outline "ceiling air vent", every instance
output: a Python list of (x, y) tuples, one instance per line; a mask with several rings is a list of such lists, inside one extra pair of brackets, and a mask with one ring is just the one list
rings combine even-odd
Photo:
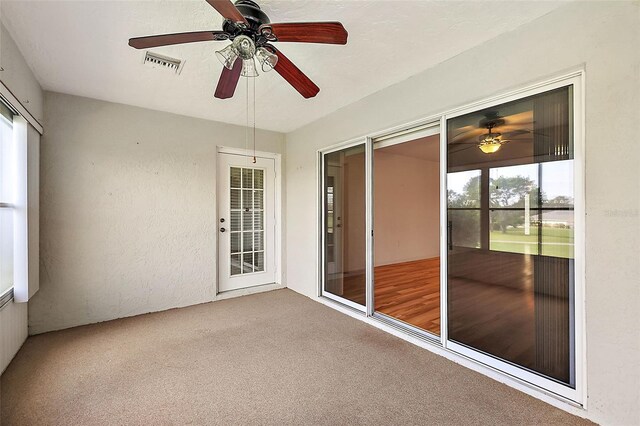
[(170, 71), (176, 74), (180, 74), (181, 71), (184, 64), (183, 60), (168, 57), (147, 51), (145, 54), (144, 64), (151, 67), (165, 70)]

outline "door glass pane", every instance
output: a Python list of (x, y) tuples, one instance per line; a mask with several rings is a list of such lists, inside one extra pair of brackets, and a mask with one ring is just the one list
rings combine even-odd
[(260, 169), (255, 169), (254, 172), (254, 188), (257, 189), (263, 189), (264, 177), (264, 171)]
[(242, 211), (243, 221), (243, 230), (245, 231), (252, 230), (253, 228), (253, 212), (249, 211), (244, 211), (243, 213)]
[(254, 258), (254, 271), (256, 272), (265, 270), (264, 269), (264, 252), (256, 252)]
[(231, 188), (240, 188), (241, 186), (241, 169), (237, 167), (231, 167), (230, 178), (230, 182)]
[(264, 208), (263, 194), (263, 190), (255, 190), (254, 193), (254, 208), (256, 209), (260, 209), (260, 210)]
[(325, 274), (324, 291), (344, 298), (358, 304), (365, 305), (366, 228), (365, 221), (365, 153), (364, 144), (358, 146), (327, 154), (323, 156), (324, 190), (324, 233), (325, 247), (324, 266)]
[(240, 216), (241, 218), (241, 211), (231, 211), (230, 214), (230, 230), (233, 232), (240, 231), (241, 229)]
[(252, 188), (253, 186), (253, 170), (248, 168), (243, 168), (242, 171), (242, 187), (245, 188)]
[(231, 275), (237, 275), (264, 271), (264, 213), (264, 169), (258, 169), (231, 167), (230, 172), (231, 209), (230, 216)]
[(232, 210), (235, 209), (240, 209), (241, 207), (241, 190), (239, 189), (231, 189), (230, 196), (230, 207)]
[(253, 207), (253, 192), (254, 191), (250, 190), (243, 189), (242, 194), (242, 209), (245, 211), (250, 211)]
[(258, 251), (264, 250), (264, 232), (255, 232), (254, 235), (254, 248), (257, 252)]
[(230, 265), (231, 273), (232, 276), (241, 274), (241, 254), (232, 254), (231, 257), (231, 261)]
[[(565, 87), (447, 120), (447, 158), (450, 226), (447, 277), (448, 299), (448, 333), (451, 340), (570, 386), (575, 386), (573, 297), (574, 285), (574, 180), (571, 87)], [(473, 185), (473, 194), (464, 195), (469, 188), (451, 176), (461, 173), (474, 173), (480, 186)]]
[(253, 250), (253, 232), (244, 232), (242, 233), (243, 237), (243, 252), (252, 252)]
[(254, 230), (258, 231), (263, 230), (264, 230), (264, 213), (265, 212), (262, 211), (258, 212), (254, 212)]
[(231, 253), (237, 253), (241, 251), (240, 235), (242, 235), (238, 232), (232, 232), (230, 235), (230, 240), (231, 244), (230, 245), (231, 249)]
[(253, 258), (254, 252), (249, 252), (251, 253), (243, 253), (243, 257), (242, 272), (245, 273), (249, 273), (253, 272)]

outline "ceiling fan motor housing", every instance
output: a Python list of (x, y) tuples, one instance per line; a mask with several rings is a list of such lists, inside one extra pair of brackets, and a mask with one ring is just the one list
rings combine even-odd
[[(252, 0), (237, 0), (234, 4), (236, 7), (249, 23), (251, 30), (255, 32), (262, 25), (270, 23), (270, 20), (266, 13), (262, 11), (259, 5)], [(226, 20), (222, 28), (227, 32), (227, 25), (236, 26), (231, 22)], [(232, 33), (235, 31), (230, 31), (228, 32)]]

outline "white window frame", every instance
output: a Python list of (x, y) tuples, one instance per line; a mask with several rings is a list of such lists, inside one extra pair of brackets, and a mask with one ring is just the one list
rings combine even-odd
[[(0, 199), (0, 209), (6, 210), (10, 210), (12, 215), (15, 216), (15, 201), (16, 184), (15, 157), (14, 130), (13, 119), (10, 123), (11, 129), (11, 140), (2, 142), (11, 144), (10, 156), (13, 157), (10, 162), (6, 163), (11, 168), (0, 168), (0, 172), (4, 176), (0, 176), (0, 180), (8, 179), (11, 187), (10, 194), (7, 194), (8, 198), (4, 199)], [(16, 235), (13, 236), (14, 245), (11, 250), (11, 257), (14, 265), (12, 265), (13, 275), (10, 286), (4, 290), (0, 289), (0, 309), (14, 298), (15, 277), (15, 259), (16, 255), (15, 251), (15, 241)], [(15, 224), (16, 218), (14, 217), (12, 221), (12, 230), (15, 235), (16, 222)], [(0, 120), (5, 120), (10, 121), (7, 117), (1, 116)]]
[[(319, 297), (329, 301), (328, 305), (344, 311), (335, 302), (356, 310), (360, 315), (355, 316), (387, 331), (455, 361), (463, 364), (548, 402), (586, 408), (586, 343), (585, 292), (585, 158), (584, 154), (585, 102), (585, 72), (583, 68), (572, 72), (554, 77), (502, 94), (455, 108), (440, 114), (349, 140), (317, 151), (318, 161), (317, 211), (318, 261), (317, 273)], [(449, 340), (447, 333), (447, 222), (447, 195), (446, 191), (447, 165), (447, 120), (469, 113), (570, 85), (573, 86), (574, 189), (574, 206), (575, 224), (574, 243), (575, 257), (574, 306), (575, 388), (573, 388)], [(426, 125), (440, 123), (440, 220), (441, 280), (441, 333), (438, 339), (423, 334), (374, 313), (373, 294), (373, 281), (372, 208), (373, 197), (372, 188), (373, 140)], [(323, 155), (365, 143), (366, 178), (367, 272), (366, 277), (367, 305), (364, 307), (324, 291), (324, 190)]]

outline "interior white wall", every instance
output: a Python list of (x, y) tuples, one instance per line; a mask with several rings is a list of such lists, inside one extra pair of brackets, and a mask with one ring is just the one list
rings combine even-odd
[(311, 297), (317, 297), (318, 241), (314, 226), (317, 222), (317, 161), (316, 150), (348, 139), (438, 113), (581, 67), (586, 70), (586, 258), (587, 417), (606, 424), (637, 424), (640, 420), (640, 331), (636, 313), (640, 310), (640, 294), (638, 290), (640, 239), (640, 179), (638, 175), (640, 120), (640, 2), (576, 2), (565, 6), (530, 23), (461, 54), (403, 82), (383, 90), (287, 135), (286, 147), (287, 165), (286, 244), (292, 248), (287, 266), (287, 280), (289, 288)]
[[(42, 118), (43, 102), (43, 97), (41, 88), (14, 41), (10, 36), (1, 22), (0, 25), (0, 66), (3, 70), (0, 74), (0, 81), (14, 93), (28, 111), (36, 118)], [(39, 153), (40, 136), (32, 126), (27, 127), (27, 139), (28, 207), (28, 220), (29, 238), (27, 247), (29, 259), (29, 289), (36, 289), (39, 280), (37, 243), (39, 239), (38, 232), (38, 210), (39, 188), (37, 184), (39, 169)], [(0, 373), (4, 370), (27, 338), (28, 332), (28, 304), (11, 302), (0, 310)]]
[[(41, 255), (42, 269), (40, 290), (30, 302), (29, 313), (30, 334), (211, 301), (216, 294), (216, 146), (246, 147), (245, 131), (242, 127), (57, 93), (45, 92), (45, 131), (41, 153)], [(257, 150), (282, 153), (284, 134), (258, 130), (257, 135)]]

